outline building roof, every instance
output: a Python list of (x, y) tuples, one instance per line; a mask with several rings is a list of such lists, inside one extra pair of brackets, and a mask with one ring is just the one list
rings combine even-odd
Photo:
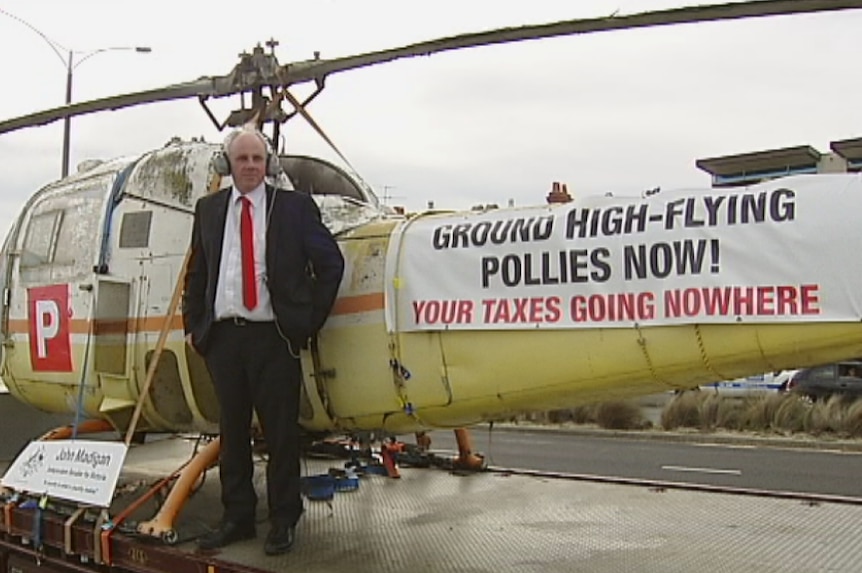
[[(748, 174), (767, 173), (815, 166), (821, 157), (821, 153), (809, 145), (793, 147), (697, 160), (695, 164), (700, 169), (716, 177), (724, 177)], [(862, 147), (862, 140), (857, 140)]]
[(853, 161), (862, 160), (862, 138), (856, 138), (854, 139), (850, 139), (831, 142), (830, 147), (833, 152), (848, 160)]

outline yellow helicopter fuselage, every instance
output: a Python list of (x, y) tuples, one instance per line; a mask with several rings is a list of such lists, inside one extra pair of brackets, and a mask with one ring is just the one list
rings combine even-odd
[[(347, 270), (328, 323), (301, 356), (304, 375), (300, 423), (311, 432), (382, 430), (397, 433), (444, 427), (460, 427), (525, 411), (561, 408), (588, 402), (690, 387), (714, 381), (862, 355), (862, 323), (844, 316), (834, 318), (822, 296), (798, 290), (759, 294), (759, 305), (793, 316), (657, 320), (644, 313), (642, 293), (659, 293), (654, 287), (619, 292), (621, 321), (597, 316), (593, 296), (611, 305), (610, 284), (585, 287), (574, 273), (590, 274), (589, 265), (541, 246), (517, 245), (538, 257), (553, 252), (558, 274), (565, 264), (566, 286), (556, 274), (552, 285), (519, 285), (505, 300), (493, 287), (511, 258), (474, 255), (450, 241), (479, 236), (468, 232), (490, 217), (502, 222), (507, 215), (476, 213), (460, 216), (440, 212), (407, 217), (388, 212), (346, 172), (314, 158), (286, 157), (282, 161), (293, 185), (314, 195), (345, 256)], [(2, 377), (13, 396), (43, 410), (107, 419), (120, 431), (128, 427), (163, 327), (168, 335), (142, 408), (141, 430), (218, 432), (219, 409), (204, 360), (185, 344), (180, 313), (170, 313), (170, 303), (182, 274), (195, 199), (224, 183), (210, 170), (210, 159), (218, 147), (202, 143), (177, 144), (142, 156), (99, 164), (38, 191), (26, 205), (4, 247), (1, 266), (4, 283)], [(533, 209), (530, 222), (553, 216), (571, 232), (576, 209), (599, 209), (597, 202)], [(409, 293), (450, 274), (455, 277), (430, 290), (437, 299), (422, 302)], [(676, 302), (665, 288), (662, 304), (685, 308), (688, 283), (682, 282)], [(436, 230), (426, 254), (415, 237)], [(592, 259), (594, 279), (602, 274), (604, 265)], [(805, 308), (827, 309), (819, 316), (806, 316)], [(734, 253), (725, 250), (720, 263), (727, 266)], [(596, 245), (620, 238), (592, 237)], [(438, 230), (458, 231), (446, 238)]]

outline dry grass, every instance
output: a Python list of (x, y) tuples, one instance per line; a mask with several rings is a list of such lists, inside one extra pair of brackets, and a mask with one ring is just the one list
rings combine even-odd
[(747, 400), (747, 429), (758, 431), (767, 431), (775, 429), (777, 413), (783, 403), (787, 400), (798, 402), (797, 397), (776, 393), (774, 393)]
[[(862, 437), (862, 399), (855, 401), (837, 397), (815, 402), (791, 393), (775, 393), (749, 397), (726, 396), (707, 391), (688, 391), (677, 394), (661, 412), (660, 425), (664, 430), (688, 428), (706, 431), (723, 430), (786, 434), (805, 433), (813, 435), (833, 435), (843, 437)], [(649, 428), (652, 424), (647, 420), (637, 403), (630, 401), (608, 401), (579, 407), (526, 415), (519, 418), (539, 423), (562, 424), (595, 424), (605, 429), (632, 430)]]
[(814, 403), (795, 394), (770, 394), (754, 397), (737, 398), (718, 395), (714, 393), (694, 391), (678, 395), (668, 406), (662, 414), (662, 427), (667, 430), (684, 427), (712, 430), (718, 428), (737, 431), (768, 432), (787, 434), (804, 432), (814, 435), (832, 434), (844, 437), (862, 437), (862, 400), (851, 400), (837, 396)]
[(713, 429), (717, 426), (719, 417), (719, 411), (722, 407), (723, 402), (717, 394), (713, 393), (700, 393), (699, 391), (698, 396), (699, 401), (698, 403), (699, 427), (704, 430), (708, 430)]
[(635, 403), (626, 401), (609, 401), (600, 403), (582, 405), (574, 408), (554, 410), (543, 413), (536, 413), (524, 415), (521, 419), (533, 422), (556, 424), (572, 423), (577, 424), (594, 424), (607, 429), (642, 429), (650, 425), (644, 418), (640, 408)]
[(807, 412), (810, 408), (810, 404), (803, 400), (793, 396), (785, 396), (785, 399), (779, 405), (774, 414), (772, 426), (774, 430), (790, 433), (798, 433), (804, 431), (804, 420)]
[(661, 425), (663, 429), (670, 430), (682, 427), (693, 428), (700, 428), (702, 423), (701, 418), (701, 405), (704, 400), (709, 397), (709, 393), (699, 392), (684, 392), (679, 394), (666, 406), (661, 415)]
[(722, 396), (712, 392), (691, 391), (677, 395), (662, 413), (662, 427), (667, 430), (679, 428), (695, 428), (703, 430), (725, 429), (736, 431), (799, 431), (802, 427), (802, 417), (805, 412), (804, 403), (795, 396), (777, 394), (743, 398)]
[(721, 397), (717, 397), (719, 404), (718, 412), (715, 422), (715, 427), (724, 429), (740, 431), (744, 429), (748, 423), (745, 411), (739, 407), (738, 402), (725, 399)]
[(598, 404), (595, 412), (596, 422), (601, 428), (621, 430), (641, 429), (646, 425), (640, 409), (635, 403), (624, 401), (614, 401)]
[(597, 418), (596, 414), (598, 405), (594, 404), (585, 405), (579, 406), (570, 410), (571, 418), (572, 422), (576, 424), (580, 424), (597, 423)]
[(812, 405), (804, 420), (804, 430), (813, 435), (819, 435), (825, 433), (840, 433), (844, 425), (845, 412), (847, 405), (847, 401), (837, 396), (833, 396), (826, 400), (819, 400)]
[(847, 407), (843, 420), (843, 432), (850, 437), (862, 437), (862, 400), (856, 400)]

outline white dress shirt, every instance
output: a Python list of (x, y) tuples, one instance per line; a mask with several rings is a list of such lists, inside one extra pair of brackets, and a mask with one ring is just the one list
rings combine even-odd
[(251, 201), (255, 271), (255, 281), (257, 288), (257, 305), (252, 311), (245, 307), (243, 301), (241, 238), (240, 231), (240, 221), (242, 209), (241, 199), (242, 195), (236, 188), (232, 187), (227, 211), (214, 308), (216, 321), (227, 318), (240, 317), (253, 321), (271, 321), (275, 319), (266, 282), (266, 241), (267, 213), (265, 184), (261, 183), (258, 187), (245, 195)]

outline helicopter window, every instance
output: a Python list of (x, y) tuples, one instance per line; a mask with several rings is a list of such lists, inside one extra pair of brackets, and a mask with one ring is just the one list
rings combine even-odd
[(93, 318), (93, 333), (96, 338), (93, 347), (93, 367), (95, 371), (122, 376), (126, 375), (127, 361), (127, 341), (130, 297), (131, 287), (129, 283), (100, 280), (97, 285), (98, 289)]
[(283, 168), (293, 184), (296, 190), (313, 195), (338, 195), (355, 199), (363, 202), (367, 201), (365, 194), (355, 182), (339, 167), (317, 158), (304, 156), (281, 156), (280, 160)]
[(83, 202), (67, 207), (61, 220), (57, 237), (57, 245), (55, 249), (54, 264), (58, 265), (89, 269), (95, 248), (94, 238), (99, 237), (99, 218), (90, 207), (100, 207), (97, 201)]
[(20, 263), (22, 267), (33, 267), (48, 264), (53, 261), (56, 249), (58, 230), (61, 224), (63, 212), (59, 210), (53, 210), (33, 216), (30, 220)]
[(148, 246), (152, 219), (152, 211), (141, 211), (139, 212), (129, 212), (124, 214), (122, 220), (120, 229), (119, 244), (119, 248), (145, 248)]

